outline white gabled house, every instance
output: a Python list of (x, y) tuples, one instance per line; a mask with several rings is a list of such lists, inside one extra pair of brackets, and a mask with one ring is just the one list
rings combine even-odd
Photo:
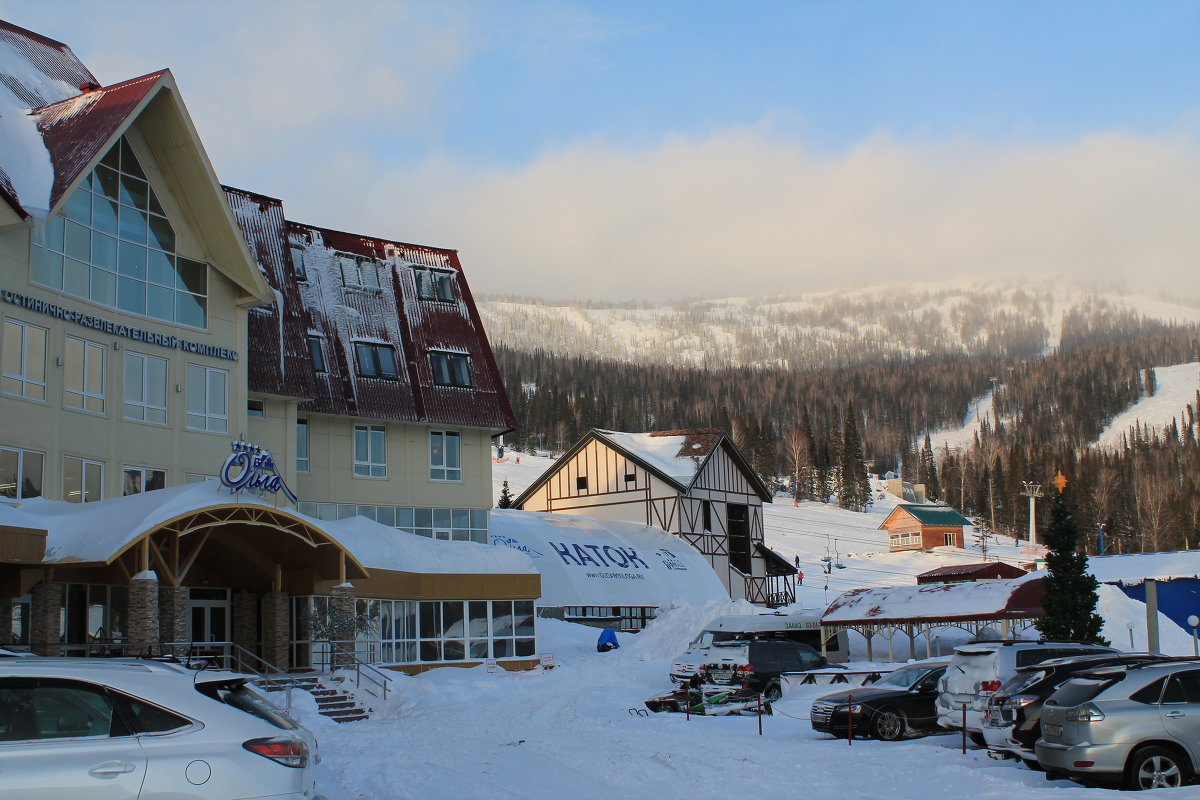
[(732, 440), (720, 429), (706, 428), (635, 433), (627, 433), (593, 429), (514, 501), (514, 506), (523, 510), (575, 515), (653, 525), (683, 538), (703, 553), (733, 598), (773, 607), (794, 601), (793, 566), (763, 545), (763, 502), (771, 502), (771, 494)]

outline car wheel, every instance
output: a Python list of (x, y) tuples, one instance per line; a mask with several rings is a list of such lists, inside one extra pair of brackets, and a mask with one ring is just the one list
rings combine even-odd
[(968, 739), (974, 744), (979, 747), (987, 747), (987, 742), (982, 733), (973, 731), (968, 731), (967, 734)]
[(872, 733), (875, 738), (885, 741), (896, 741), (905, 737), (907, 727), (905, 719), (901, 711), (889, 708), (877, 711), (872, 722)]
[(1168, 748), (1157, 746), (1151, 746), (1137, 749), (1131, 757), (1125, 775), (1127, 788), (1133, 790), (1142, 790), (1158, 788), (1172, 788), (1182, 786), (1187, 780), (1187, 766), (1176, 752)]
[(773, 682), (768, 685), (764, 691), (763, 696), (765, 700), (770, 701), (780, 700), (782, 693), (781, 684)]

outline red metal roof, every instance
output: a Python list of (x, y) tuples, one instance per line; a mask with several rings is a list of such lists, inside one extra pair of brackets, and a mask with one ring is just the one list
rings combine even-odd
[[(26, 61), (45, 77), (63, 84), (77, 92), (85, 85), (93, 84), (98, 85), (96, 78), (65, 44), (4, 21), (0, 19), (0, 41), (7, 43), (23, 55)], [(45, 88), (28, 81), (19, 81), (12, 75), (5, 83), (30, 109), (62, 100), (63, 95), (53, 96), (48, 94)]]
[(972, 580), (1014, 578), (1024, 576), (1026, 571), (1012, 565), (1001, 562), (984, 562), (978, 563), (943, 566), (916, 575), (917, 583), (929, 583), (941, 581), (948, 579)]
[(35, 116), (54, 168), (54, 180), (50, 197), (51, 209), (57, 204), (66, 190), (91, 163), (105, 151), (119, 130), (123, 128), (133, 111), (154, 88), (166, 70), (160, 71), (92, 91), (37, 109)]
[[(282, 325), (276, 309), (254, 310), (249, 348), (250, 391), (310, 398), (300, 410), (384, 420), (416, 421), (506, 431), (515, 427), (515, 420), (489, 344), (455, 251), (376, 238), (287, 221), (278, 200), (226, 187), (232, 209), (269, 281), (283, 303)], [(435, 386), (427, 353), (432, 350), (469, 354), (473, 387), (466, 388)], [(354, 353), (355, 341), (393, 346), (399, 374), (396, 380), (359, 376)], [(452, 303), (418, 299), (413, 266), (432, 266), (456, 272), (456, 298)], [(365, 257), (378, 279), (378, 288), (361, 289), (345, 286), (340, 258)], [(309, 335), (320, 337), (328, 371), (316, 374), (306, 348)], [(292, 249), (302, 254), (305, 279), (296, 277)], [(280, 362), (280, 340), (285, 354), (302, 349)]]
[(1041, 602), (1046, 593), (1042, 578), (1028, 577), (996, 581), (951, 583), (879, 588), (860, 588), (843, 593), (822, 614), (822, 623), (828, 625), (888, 625), (912, 623), (949, 623), (978, 620), (1020, 619), (1041, 617), (1045, 613)]

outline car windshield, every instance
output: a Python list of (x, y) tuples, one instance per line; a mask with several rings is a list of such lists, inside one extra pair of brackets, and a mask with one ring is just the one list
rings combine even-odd
[(1016, 694), (1028, 688), (1041, 680), (1046, 676), (1046, 672), (1039, 670), (1023, 670), (1007, 680), (996, 693), (998, 695), (1011, 695)]
[(295, 730), (301, 727), (299, 723), (286, 713), (249, 688), (244, 681), (216, 681), (195, 684), (198, 692), (259, 718), (281, 729), (288, 730)]
[(908, 666), (893, 671), (876, 682), (873, 686), (882, 687), (887, 686), (892, 687), (909, 688), (930, 670), (926, 666)]

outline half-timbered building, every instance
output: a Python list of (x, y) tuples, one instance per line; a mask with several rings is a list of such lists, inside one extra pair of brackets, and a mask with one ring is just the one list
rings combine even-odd
[(581, 515), (599, 519), (629, 521), (656, 526), (681, 537), (702, 552), (733, 597), (764, 605), (785, 605), (794, 599), (793, 568), (766, 547), (763, 538), (763, 503), (771, 501), (771, 493), (730, 438), (717, 428), (630, 433), (593, 429), (514, 501), (514, 506), (523, 510)]

